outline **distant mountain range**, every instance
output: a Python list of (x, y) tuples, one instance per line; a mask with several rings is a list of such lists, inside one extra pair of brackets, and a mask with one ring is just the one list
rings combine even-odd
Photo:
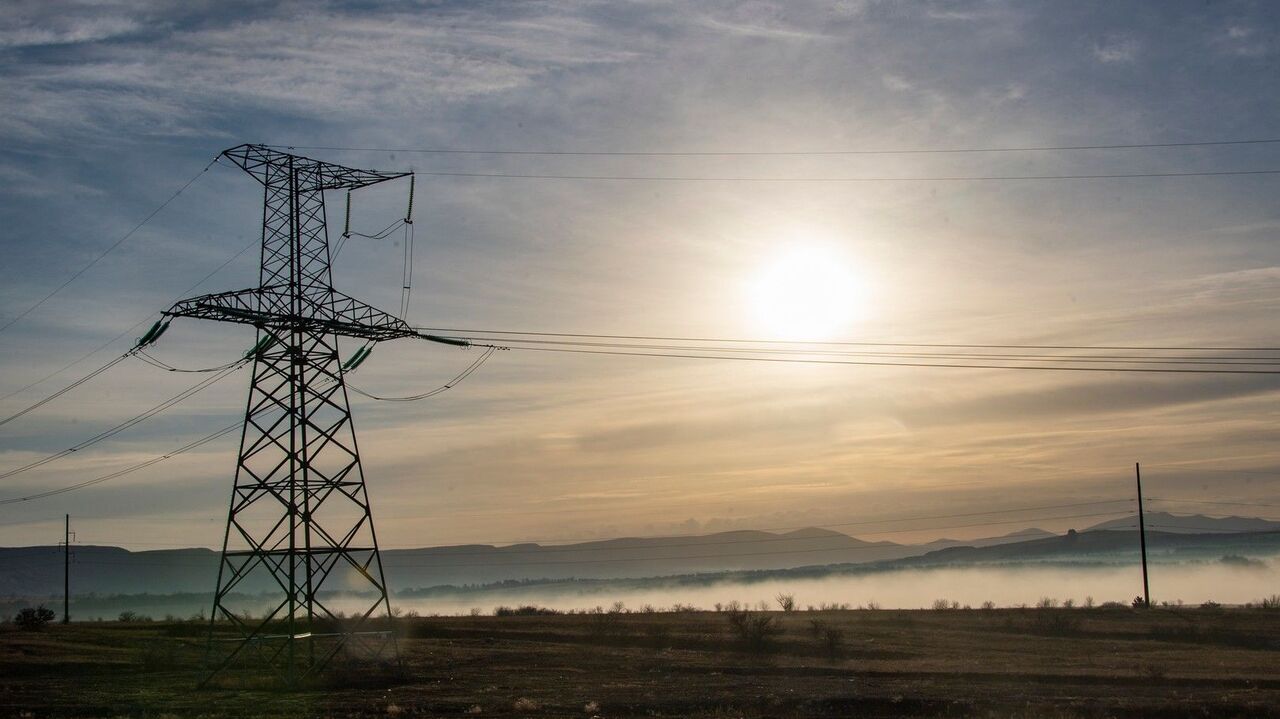
[[(945, 539), (918, 545), (866, 541), (828, 529), (810, 528), (784, 533), (737, 531), (695, 536), (652, 538), (624, 538), (566, 545), (521, 544), (508, 546), (474, 545), (388, 550), (381, 553), (389, 585), (395, 591), (443, 585), (478, 585), (513, 580), (617, 579), (732, 572), (789, 572), (798, 568), (881, 567), (985, 561), (1032, 561), (1073, 556), (1137, 553), (1133, 519), (1119, 519), (1060, 536), (1033, 527), (997, 537), (966, 541)], [(117, 547), (75, 546), (73, 594), (206, 593), (212, 590), (218, 567), (218, 553), (208, 548), (133, 552)], [(1146, 515), (1152, 552), (1221, 552), (1223, 547), (1252, 547), (1264, 553), (1280, 552), (1280, 522), (1238, 517), (1217, 518), (1153, 513)], [(55, 546), (0, 548), (0, 596), (60, 595), (62, 584), (62, 548)], [(269, 578), (252, 576), (238, 590), (249, 593), (270, 589)]]

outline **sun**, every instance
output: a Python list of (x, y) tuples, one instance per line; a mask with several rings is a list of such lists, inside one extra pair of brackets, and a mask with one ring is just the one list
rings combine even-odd
[(831, 248), (819, 246), (796, 246), (786, 250), (767, 262), (748, 283), (747, 297), (753, 325), (769, 339), (808, 341), (827, 340), (837, 336), (850, 324), (865, 315), (866, 302), (863, 282), (854, 271), (848, 258)]

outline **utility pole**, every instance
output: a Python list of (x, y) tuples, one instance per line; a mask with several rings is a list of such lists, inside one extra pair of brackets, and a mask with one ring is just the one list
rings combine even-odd
[(70, 595), (69, 588), (70, 566), (70, 548), (71, 534), (69, 526), (69, 513), (65, 515), (64, 538), (64, 609), (62, 621), (63, 624), (68, 624), (70, 620), (69, 609), (69, 599)]
[(1140, 464), (1135, 462), (1135, 475), (1137, 487), (1138, 512), (1140, 535), (1141, 558), (1143, 582), (1143, 594), (1145, 607), (1150, 608), (1150, 601), (1148, 575), (1148, 567), (1145, 530), (1145, 525), (1141, 481)]

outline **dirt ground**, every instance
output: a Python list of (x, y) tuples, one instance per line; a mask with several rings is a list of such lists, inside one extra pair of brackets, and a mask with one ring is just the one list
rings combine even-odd
[(262, 688), (264, 671), (228, 674), (217, 688), (197, 689), (204, 655), (203, 626), (184, 623), (87, 623), (25, 631), (8, 624), (0, 628), (0, 715), (22, 717), (304, 716), (327, 717), (491, 716), (658, 717), (963, 716), (996, 717), (1280, 717), (1280, 611), (1253, 609), (1003, 609), (984, 610), (752, 613), (735, 626), (729, 614), (714, 612), (418, 618), (397, 620), (399, 665), (339, 664), (311, 686), (296, 690)]

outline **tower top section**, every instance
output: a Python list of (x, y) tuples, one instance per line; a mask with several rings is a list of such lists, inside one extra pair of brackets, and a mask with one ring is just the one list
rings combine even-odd
[(297, 183), (291, 187), (296, 192), (310, 192), (326, 190), (354, 189), (409, 176), (412, 172), (384, 172), (351, 168), (277, 150), (265, 145), (243, 144), (223, 151), (220, 155), (227, 158), (264, 185), (275, 185), (281, 183)]

